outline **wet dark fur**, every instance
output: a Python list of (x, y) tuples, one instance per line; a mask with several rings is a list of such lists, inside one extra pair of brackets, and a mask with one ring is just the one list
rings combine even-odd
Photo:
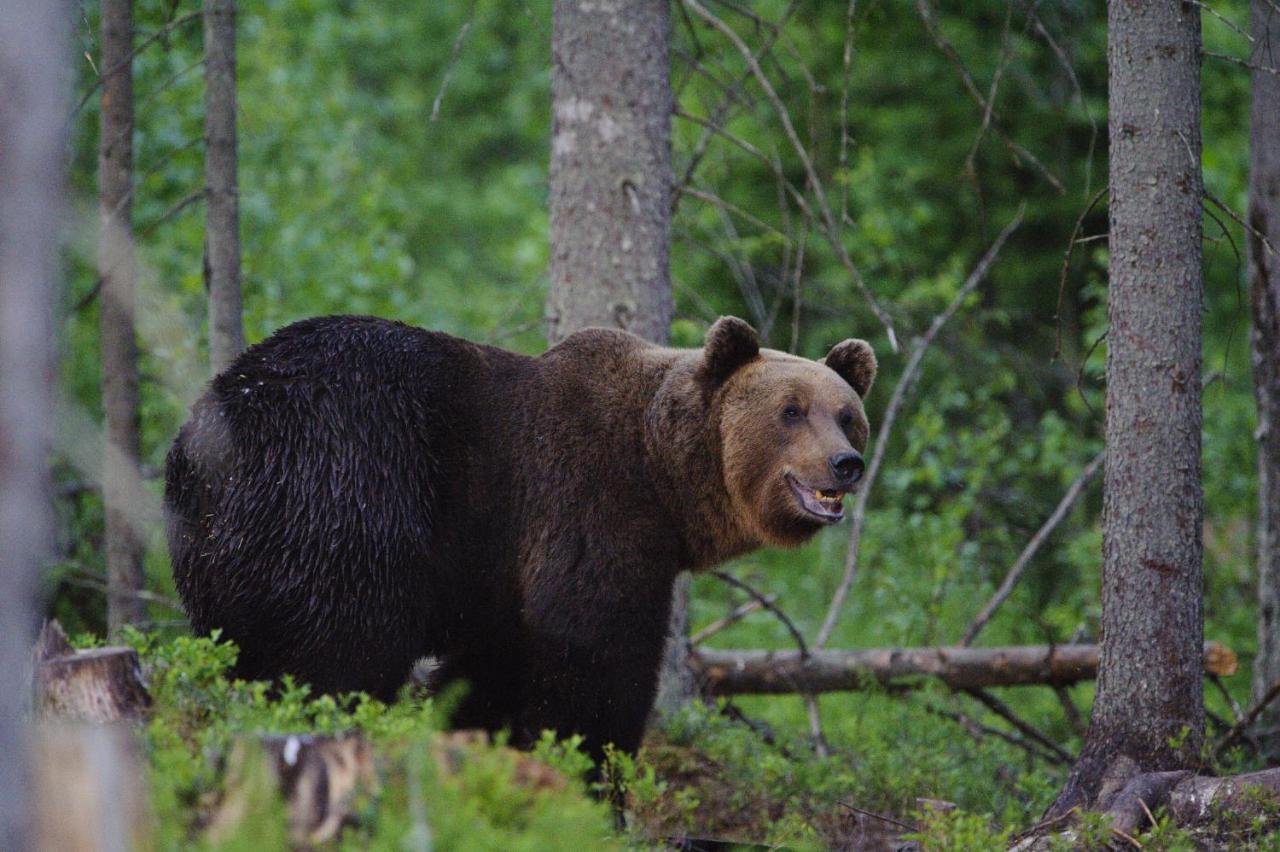
[(241, 647), (237, 675), (268, 680), (290, 673), (323, 692), (357, 690), (392, 699), (419, 657), (441, 657), (440, 680), (465, 679), (471, 686), (454, 724), (492, 729), (510, 726), (517, 742), (526, 743), (544, 728), (584, 734), (594, 754), (608, 741), (629, 752), (637, 747), (650, 709), (675, 575), (757, 547), (767, 539), (727, 493), (721, 461), (720, 400), (738, 364), (760, 356), (751, 347), (727, 346), (723, 356), (655, 347), (623, 332), (588, 329), (535, 359), (383, 320), (336, 316), (296, 323), (247, 351), (211, 383), (176, 440), (167, 460), (165, 502), (175, 579), (196, 633), (218, 629)]

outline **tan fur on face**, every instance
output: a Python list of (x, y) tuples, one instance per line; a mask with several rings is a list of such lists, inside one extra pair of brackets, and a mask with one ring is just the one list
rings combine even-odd
[[(771, 350), (761, 350), (760, 356), (734, 373), (721, 390), (720, 424), (725, 481), (738, 518), (744, 519), (761, 542), (777, 545), (797, 545), (823, 526), (799, 506), (787, 480), (789, 474), (807, 488), (838, 488), (827, 462), (835, 454), (852, 449), (864, 452), (870, 430), (861, 399), (844, 379), (822, 364)], [(783, 417), (787, 405), (797, 405), (804, 414), (802, 421), (788, 424)], [(841, 415), (849, 417), (847, 428), (840, 425)]]

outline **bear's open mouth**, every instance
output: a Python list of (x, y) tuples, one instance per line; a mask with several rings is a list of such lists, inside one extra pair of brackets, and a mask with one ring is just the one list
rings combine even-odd
[(801, 507), (807, 512), (825, 523), (835, 523), (842, 519), (844, 514), (843, 498), (846, 492), (838, 489), (818, 489), (801, 483), (795, 477), (788, 474), (786, 478)]

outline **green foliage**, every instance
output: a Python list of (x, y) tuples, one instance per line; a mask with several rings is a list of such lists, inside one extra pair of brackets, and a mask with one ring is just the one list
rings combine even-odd
[(1008, 828), (1000, 830), (993, 826), (990, 817), (968, 813), (959, 810), (947, 812), (930, 809), (926, 809), (918, 815), (922, 826), (920, 831), (906, 835), (907, 839), (915, 840), (931, 852), (974, 852), (1007, 848), (1013, 831)]
[[(308, 688), (287, 681), (274, 693), (263, 683), (227, 679), (226, 671), (235, 661), (236, 647), (213, 638), (177, 637), (169, 640), (129, 629), (123, 637), (139, 651), (154, 702), (144, 733), (157, 844), (160, 849), (182, 849), (210, 844), (201, 827), (223, 793), (227, 757), (234, 739), (265, 733), (362, 733), (378, 749), (381, 791), (358, 808), (359, 822), (341, 838), (345, 848), (392, 848), (426, 833), (438, 849), (479, 850), (500, 848), (536, 850), (557, 848), (564, 836), (581, 837), (596, 849), (620, 845), (610, 832), (607, 806), (586, 796), (585, 788), (568, 782), (542, 787), (522, 781), (517, 754), (498, 745), (469, 744), (456, 762), (456, 771), (442, 772), (432, 702), (408, 695), (389, 706), (362, 695), (311, 698)], [(287, 825), (274, 783), (250, 777), (246, 782), (251, 806), (235, 830), (217, 848), (287, 848)], [(574, 739), (561, 743), (546, 735), (534, 754), (571, 778), (582, 776), (589, 764)]]

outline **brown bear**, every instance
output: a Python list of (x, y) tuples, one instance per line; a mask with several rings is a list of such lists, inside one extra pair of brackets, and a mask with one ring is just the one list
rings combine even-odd
[(440, 684), (463, 679), (469, 687), (453, 721), (458, 726), (511, 729), (514, 741), (526, 744), (544, 729), (582, 734), (596, 758), (608, 742), (630, 752), (638, 746), (653, 698), (677, 572), (702, 569), (764, 545), (795, 545), (843, 516), (842, 498), (860, 479), (869, 428), (862, 401), (876, 374), (876, 360), (866, 341), (846, 339), (817, 362), (762, 348), (749, 324), (728, 316), (711, 326), (701, 350), (666, 349), (619, 330), (590, 329), (574, 334), (539, 357), (528, 357), (378, 318), (340, 316), (299, 321), (245, 352), (211, 382), (167, 455), (165, 498), (168, 540), (178, 589), (197, 634), (217, 629), (240, 646), (237, 675), (270, 680), (289, 673), (325, 693), (361, 690), (383, 699), (394, 698), (419, 657), (438, 657)]

